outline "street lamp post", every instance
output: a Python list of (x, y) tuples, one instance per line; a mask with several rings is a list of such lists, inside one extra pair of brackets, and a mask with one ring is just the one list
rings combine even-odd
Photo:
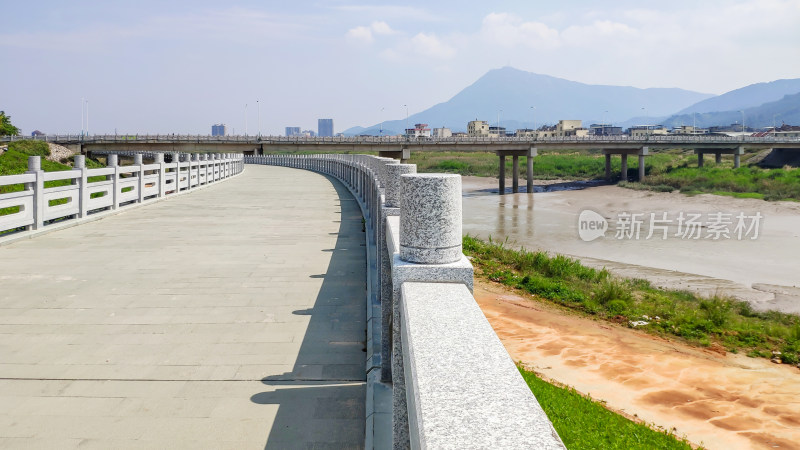
[(534, 132), (534, 134), (536, 130), (535, 123), (535, 119), (536, 107), (534, 106), (529, 107), (532, 109), (532, 129)]
[(742, 114), (742, 136), (744, 139), (745, 133), (745, 118), (743, 110), (738, 111)]
[(605, 126), (606, 114), (608, 113), (607, 109), (603, 114), (601, 128), (601, 132), (602, 136), (605, 136)]
[(383, 106), (381, 109), (381, 123), (379, 131), (379, 137), (382, 136), (382, 129), (384, 122), (384, 118), (383, 113), (385, 108)]
[(776, 136), (776, 117), (780, 115), (781, 114), (774, 114), (773, 117), (773, 138), (777, 137)]
[(244, 134), (246, 138), (248, 133), (247, 128), (247, 109), (248, 105), (246, 104), (245, 103), (244, 110)]
[(402, 105), (406, 108), (406, 126), (405, 133), (407, 138), (409, 137), (408, 133), (409, 125), (409, 112), (407, 104), (406, 105)]
[(258, 119), (258, 130), (257, 130), (259, 139), (261, 136), (261, 131), (260, 108), (260, 103), (258, 99), (257, 101)]
[(81, 136), (84, 136), (85, 126), (85, 99), (81, 97)]

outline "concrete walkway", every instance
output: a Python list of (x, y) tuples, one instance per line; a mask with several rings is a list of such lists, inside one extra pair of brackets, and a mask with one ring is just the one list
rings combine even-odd
[(341, 185), (325, 177), (301, 170), (249, 165), (241, 176), (205, 189), (89, 223), (0, 247), (0, 448), (361, 448), (364, 442), (365, 278), (364, 236), (358, 204)]

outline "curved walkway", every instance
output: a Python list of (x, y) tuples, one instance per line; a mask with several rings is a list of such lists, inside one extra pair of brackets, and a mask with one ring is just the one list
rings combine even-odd
[(364, 444), (365, 276), (364, 237), (359, 206), (340, 183), (311, 172), (250, 164), (242, 175), (209, 188), (71, 228), (0, 247), (0, 406), (0, 447), (85, 448), (359, 448)]

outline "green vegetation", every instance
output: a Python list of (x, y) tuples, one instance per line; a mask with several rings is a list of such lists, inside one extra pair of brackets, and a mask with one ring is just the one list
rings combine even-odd
[(611, 276), (607, 271), (588, 268), (576, 260), (560, 255), (509, 249), (503, 243), (487, 242), (466, 235), (463, 240), (463, 252), (471, 257), (477, 275), (535, 295), (564, 307), (610, 321), (633, 326), (632, 322), (641, 321), (639, 328), (653, 334), (676, 337), (698, 346), (720, 346), (731, 352), (743, 352), (753, 356), (772, 357), (774, 352), (780, 352), (779, 358), (785, 363), (796, 364), (800, 358), (800, 316), (772, 311), (756, 312), (745, 302), (719, 297), (707, 299), (686, 291), (668, 290), (653, 287), (648, 281), (639, 279), (622, 279)]
[[(28, 170), (28, 156), (40, 156), (42, 169), (47, 172), (56, 171), (70, 170), (71, 166), (45, 159), (51, 154), (47, 142), (32, 140), (11, 141), (7, 149), (0, 157), (0, 176), (23, 174)], [(23, 184), (0, 186), (0, 194), (24, 190)], [(71, 180), (57, 180), (44, 183), (45, 188), (68, 185)], [(0, 216), (19, 212), (19, 206), (4, 208), (0, 208)], [(88, 168), (104, 167), (99, 163), (93, 160), (87, 159), (86, 164)], [(50, 206), (66, 203), (67, 199), (56, 199), (48, 201)], [(101, 181), (106, 177), (90, 177), (89, 182)]]
[(0, 111), (0, 136), (17, 135), (21, 132), (19, 129), (11, 124), (10, 120), (10, 116), (6, 115), (4, 111)]
[(763, 169), (755, 166), (743, 167), (736, 169), (710, 166), (701, 168), (693, 167), (682, 167), (660, 174), (648, 175), (642, 183), (629, 183), (627, 187), (635, 185), (649, 189), (655, 186), (667, 186), (687, 194), (708, 193), (744, 198), (758, 198), (766, 200), (800, 200), (800, 170), (792, 168), (776, 169)]
[(535, 373), (519, 367), (520, 373), (534, 394), (567, 448), (576, 449), (692, 449), (690, 444), (665, 431), (657, 431), (643, 424), (634, 422), (605, 408), (602, 404), (582, 395), (571, 388), (563, 388), (549, 383), (538, 377)]
[[(605, 177), (605, 162), (604, 155), (598, 151), (579, 152), (569, 151), (554, 151), (534, 157), (534, 179), (598, 179)], [(499, 176), (498, 158), (496, 154), (485, 152), (466, 153), (460, 152), (412, 152), (409, 162), (417, 165), (418, 172), (440, 172), (457, 173), (463, 175), (495, 177)], [(688, 163), (689, 157), (681, 152), (666, 152), (649, 156), (647, 160), (647, 169), (661, 171)], [(629, 158), (629, 172), (632, 177), (638, 172), (638, 158)], [(527, 177), (527, 157), (520, 157), (519, 161), (521, 177)], [(612, 172), (619, 174), (621, 167), (620, 157), (612, 158)], [(506, 175), (510, 176), (512, 168), (512, 158), (506, 157)]]
[[(691, 151), (679, 150), (669, 150), (653, 153), (646, 158), (646, 177), (644, 182), (620, 182), (620, 186), (632, 189), (665, 192), (679, 191), (688, 195), (706, 193), (743, 198), (752, 198), (768, 200), (791, 200), (800, 201), (800, 170), (791, 168), (775, 169), (763, 169), (754, 165), (733, 169), (729, 158), (719, 165), (707, 160), (703, 168), (696, 167), (697, 156)], [(553, 152), (538, 155), (534, 160), (534, 179), (565, 179), (569, 180), (600, 179), (605, 176), (605, 162), (602, 153), (595, 151), (574, 152), (568, 151)], [(493, 153), (478, 152), (474, 153), (448, 152), (413, 152), (409, 162), (417, 165), (419, 172), (439, 172), (456, 173), (467, 176), (497, 177), (499, 173), (497, 156)], [(628, 160), (628, 179), (636, 179), (638, 172), (638, 158), (631, 156)], [(619, 177), (621, 166), (620, 158), (616, 155), (612, 160), (612, 175)], [(527, 177), (526, 158), (520, 157), (520, 176)], [(510, 176), (513, 162), (509, 156), (506, 160), (506, 175)], [(744, 160), (754, 155), (745, 155)]]

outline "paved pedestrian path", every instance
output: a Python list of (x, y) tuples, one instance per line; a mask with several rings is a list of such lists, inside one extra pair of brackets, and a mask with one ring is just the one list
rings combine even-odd
[(248, 165), (243, 175), (197, 191), (88, 223), (0, 247), (0, 448), (358, 448), (363, 446), (365, 421), (365, 255), (361, 216), (356, 202), (339, 183), (317, 174), (285, 168)]

